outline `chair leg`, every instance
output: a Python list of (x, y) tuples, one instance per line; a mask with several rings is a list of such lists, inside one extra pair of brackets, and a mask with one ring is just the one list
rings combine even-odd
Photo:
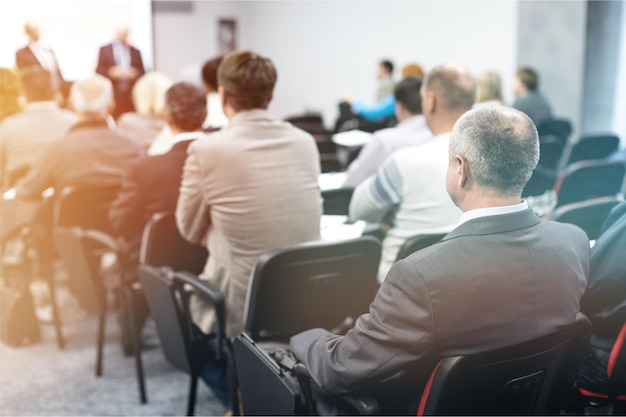
[[(136, 320), (133, 305), (132, 288), (126, 288), (122, 290), (124, 294), (122, 302), (124, 301), (127, 313), (127, 317), (125, 317), (128, 321), (131, 340), (133, 345), (136, 369), (136, 374), (138, 385), (140, 400), (141, 404), (147, 403), (147, 397), (145, 387), (145, 383), (143, 366), (141, 352), (141, 348), (136, 330)], [(129, 291), (129, 295), (127, 298), (125, 292)]]
[(102, 373), (103, 351), (105, 334), (107, 313), (108, 313), (108, 303), (106, 291), (105, 291), (101, 298), (101, 307), (99, 317), (98, 329), (97, 344), (97, 353), (95, 373), (97, 377), (101, 377)]
[(196, 397), (197, 387), (197, 383), (198, 375), (194, 374), (191, 375), (189, 394), (188, 398), (187, 415), (188, 416), (193, 416), (194, 414)]
[(57, 343), (59, 349), (63, 350), (65, 346), (65, 342), (61, 327), (61, 320), (59, 311), (58, 306), (56, 294), (56, 288), (54, 276), (51, 265), (46, 265), (45, 278), (48, 283), (50, 295), (50, 299), (52, 311), (53, 321)]

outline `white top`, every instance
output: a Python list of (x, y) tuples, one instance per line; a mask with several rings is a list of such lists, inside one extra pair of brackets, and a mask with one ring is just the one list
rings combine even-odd
[(207, 111), (208, 113), (203, 125), (205, 127), (220, 128), (228, 125), (229, 121), (227, 117), (223, 111), (221, 100), (219, 93), (215, 92), (212, 92), (207, 95)]

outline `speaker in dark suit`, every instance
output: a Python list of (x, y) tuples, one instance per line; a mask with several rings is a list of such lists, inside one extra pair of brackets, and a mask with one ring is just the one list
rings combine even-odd
[(132, 100), (132, 88), (136, 80), (145, 73), (140, 51), (129, 44), (128, 37), (130, 32), (127, 27), (122, 27), (117, 30), (116, 39), (111, 43), (100, 48), (96, 72), (110, 79), (113, 83), (114, 97), (116, 105), (112, 116), (117, 119), (124, 112), (134, 111), (134, 106)]

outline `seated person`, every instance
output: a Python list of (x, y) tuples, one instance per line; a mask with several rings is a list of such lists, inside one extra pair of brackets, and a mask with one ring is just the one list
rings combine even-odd
[[(353, 102), (349, 96), (339, 105), (340, 115), (336, 123), (335, 131), (343, 131), (357, 128), (366, 131), (371, 132), (395, 125), (397, 121), (395, 118), (395, 97), (392, 89), (390, 93), (379, 99), (374, 105), (370, 105), (360, 102)], [(409, 76), (423, 78), (424, 73), (420, 65), (412, 63), (405, 66), (402, 70), (402, 77), (403, 79)], [(382, 65), (379, 71), (382, 71)]]
[(551, 107), (545, 97), (538, 91), (539, 81), (539, 77), (535, 70), (524, 66), (517, 71), (514, 83), (514, 91), (516, 98), (512, 105), (512, 107), (526, 113), (536, 125), (544, 121), (552, 118), (552, 112)]
[(531, 120), (521, 112), (501, 106), (470, 110), (455, 125), (450, 140), (446, 188), (452, 200), (464, 212), (460, 224), (441, 241), (415, 253), (394, 265), (377, 293), (368, 313), (359, 317), (352, 329), (342, 336), (320, 329), (312, 329), (291, 337), (290, 349), (308, 369), (316, 386), (323, 390), (318, 396), (318, 411), (329, 412), (332, 404), (324, 397), (328, 394), (374, 395), (383, 410), (395, 414), (415, 413), (420, 395), (438, 357), (478, 353), (539, 338), (575, 321), (586, 284), (589, 264), (589, 243), (585, 233), (574, 225), (540, 220), (521, 198), (521, 192), (539, 159), (539, 144), (537, 132)]
[[(453, 203), (445, 190), (445, 179), (448, 166), (448, 150), (450, 133), (457, 119), (472, 107), (475, 97), (475, 85), (473, 77), (465, 68), (454, 65), (443, 65), (432, 70), (422, 84), (422, 108), (427, 125), (435, 137), (425, 144), (399, 149), (388, 157), (374, 176), (370, 177), (356, 187), (350, 203), (349, 215), (352, 220), (362, 220), (375, 223), (391, 223), (382, 244), (383, 250), (378, 275), (379, 283), (383, 280), (397, 257), (401, 247), (408, 238), (418, 234), (436, 234), (450, 232), (457, 224), (462, 212)], [(390, 211), (395, 218), (389, 220)]]
[[(626, 245), (626, 201), (614, 208), (603, 225), (601, 234), (591, 250), (589, 277), (589, 283), (581, 301), (581, 311), (590, 318), (593, 326), (593, 332), (588, 353), (579, 373), (578, 381), (581, 387), (599, 393), (608, 393), (608, 382), (607, 369), (610, 352), (623, 325), (626, 321), (626, 262), (624, 256)], [(624, 381), (622, 392), (626, 392), (626, 381)]]
[(502, 94), (500, 76), (494, 72), (484, 72), (477, 77), (477, 96), (476, 101), (473, 107), (476, 108), (481, 106), (500, 105), (504, 105), (504, 100)]
[(148, 150), (152, 143), (163, 129), (166, 123), (162, 116), (164, 105), (166, 91), (172, 84), (169, 78), (161, 73), (153, 71), (145, 74), (140, 77), (134, 85), (132, 89), (132, 99), (135, 110), (123, 113), (117, 121), (118, 127), (122, 130), (133, 136)]
[(183, 167), (187, 154), (187, 149), (191, 142), (204, 136), (202, 124), (206, 117), (206, 97), (200, 88), (188, 83), (176, 83), (165, 92), (163, 117), (174, 134), (171, 139), (172, 145), (170, 150), (164, 154), (144, 158), (129, 165), (123, 177), (121, 189), (109, 212), (109, 219), (115, 232), (128, 243), (133, 266), (136, 264), (142, 233), (145, 225), (152, 215), (159, 212), (174, 211), (179, 193)]
[(355, 187), (375, 173), (386, 158), (396, 150), (425, 143), (434, 137), (428, 128), (422, 112), (420, 90), (422, 82), (420, 78), (412, 77), (407, 77), (397, 84), (394, 92), (396, 117), (400, 123), (395, 127), (380, 130), (374, 133), (370, 141), (364, 145), (357, 158), (348, 166), (346, 178), (343, 187)]
[[(190, 242), (206, 244), (210, 255), (201, 278), (210, 282), (223, 292), (226, 309), (226, 334), (230, 339), (242, 332), (244, 325), (244, 307), (251, 271), (262, 254), (273, 249), (319, 239), (322, 202), (318, 181), (320, 170), (317, 147), (312, 136), (288, 123), (276, 119), (267, 112), (277, 78), (276, 69), (271, 61), (250, 50), (239, 50), (226, 55), (218, 70), (219, 90), (225, 113), (230, 120), (229, 125), (189, 145), (176, 211), (177, 226), (182, 236)], [(224, 367), (214, 361), (208, 361), (201, 375), (204, 380), (225, 404), (228, 400)], [(215, 318), (211, 307), (192, 296), (191, 301), (192, 319), (202, 331), (208, 334), (215, 331)], [(215, 349), (215, 337), (207, 348)]]
[[(27, 176), (16, 184), (16, 199), (41, 201), (43, 191), (52, 186), (57, 193), (67, 186), (109, 184), (120, 181), (124, 172), (131, 163), (142, 157), (144, 153), (139, 144), (113, 127), (114, 123), (109, 123), (110, 113), (114, 106), (112, 84), (106, 77), (95, 74), (73, 84), (70, 91), (70, 99), (78, 117), (78, 122), (61, 138), (45, 146), (40, 155)], [(31, 225), (31, 235), (40, 260), (45, 264), (53, 260), (56, 255), (52, 244), (52, 212), (54, 199), (46, 199), (39, 206)]]

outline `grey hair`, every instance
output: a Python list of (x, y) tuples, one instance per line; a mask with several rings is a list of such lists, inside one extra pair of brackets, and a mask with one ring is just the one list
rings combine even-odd
[(71, 86), (70, 96), (74, 109), (77, 113), (88, 114), (100, 114), (106, 111), (113, 98), (113, 90), (111, 80), (98, 74), (92, 74), (87, 78), (76, 82)]
[(449, 151), (451, 159), (457, 155), (461, 156), (466, 160), (473, 177), (479, 187), (496, 190), (507, 195), (518, 194), (523, 190), (539, 160), (539, 142), (537, 130), (530, 118), (520, 111), (502, 106), (495, 106), (475, 109), (464, 114), (456, 123), (451, 134)]

